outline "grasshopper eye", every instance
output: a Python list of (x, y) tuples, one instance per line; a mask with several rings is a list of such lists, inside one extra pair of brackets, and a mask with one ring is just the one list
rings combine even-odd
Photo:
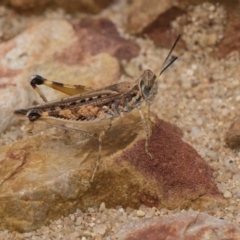
[(32, 122), (35, 121), (39, 118), (40, 118), (41, 115), (39, 114), (37, 110), (30, 110), (28, 114), (27, 113), (27, 117), (30, 119), (28, 120)]
[(142, 94), (147, 98), (149, 96), (151, 89), (151, 87), (146, 85), (147, 84), (142, 83), (141, 86)]

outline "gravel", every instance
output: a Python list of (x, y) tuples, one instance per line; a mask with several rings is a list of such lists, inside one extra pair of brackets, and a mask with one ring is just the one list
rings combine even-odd
[[(229, 206), (225, 208), (216, 207), (213, 211), (208, 213), (218, 218), (222, 218), (240, 226), (240, 152), (234, 151), (226, 147), (224, 141), (224, 135), (233, 120), (239, 113), (240, 90), (239, 85), (240, 67), (239, 52), (233, 52), (221, 59), (212, 58), (211, 54), (215, 49), (215, 45), (222, 39), (225, 27), (226, 15), (224, 8), (217, 4), (205, 3), (194, 7), (190, 7), (187, 15), (178, 17), (173, 23), (171, 31), (183, 33), (182, 38), (186, 45), (186, 49), (178, 53), (179, 59), (160, 79), (159, 93), (151, 108), (161, 118), (179, 126), (184, 133), (183, 140), (192, 145), (214, 170), (213, 180), (229, 202)], [(124, 209), (120, 206), (113, 209), (107, 209), (103, 202), (98, 208), (90, 208), (83, 212), (78, 210), (73, 214), (55, 221), (35, 231), (27, 233), (10, 232), (6, 230), (0, 232), (0, 239), (82, 239), (114, 239), (116, 231), (120, 229), (122, 225), (128, 223), (134, 219), (149, 218), (177, 213), (183, 211), (178, 209), (171, 211), (164, 209), (148, 208), (143, 206), (135, 210), (130, 208)], [(151, 40), (138, 38), (136, 40), (141, 47), (141, 52), (139, 56), (128, 63), (124, 62), (122, 64), (126, 72), (135, 77), (141, 76), (142, 69), (149, 68), (158, 74), (162, 63), (169, 50), (156, 48)], [(115, 22), (124, 36), (128, 38), (134, 38), (124, 33), (124, 24), (122, 16), (126, 10), (126, 0), (105, 9), (100, 16), (106, 16)], [(1, 145), (9, 144), (22, 137), (21, 126), (12, 126), (9, 131), (1, 135), (0, 141)], [(183, 28), (180, 23), (187, 20), (187, 24)], [(54, 17), (58, 16), (58, 12), (52, 12)], [(60, 13), (61, 17), (70, 16)], [(121, 80), (127, 78), (123, 75)], [(48, 13), (49, 18), (52, 13)]]

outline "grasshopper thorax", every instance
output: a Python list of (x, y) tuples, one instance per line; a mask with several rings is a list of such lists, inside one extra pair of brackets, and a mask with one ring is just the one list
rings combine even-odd
[(142, 95), (145, 100), (152, 101), (156, 95), (157, 93), (158, 87), (157, 78), (155, 74), (150, 70), (145, 70), (141, 77), (140, 76), (139, 84), (139, 88)]

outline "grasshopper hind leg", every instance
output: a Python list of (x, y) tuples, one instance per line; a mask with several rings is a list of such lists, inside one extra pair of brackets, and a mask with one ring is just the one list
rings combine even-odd
[(71, 96), (82, 93), (92, 90), (92, 88), (83, 86), (84, 85), (78, 85), (64, 84), (59, 82), (53, 81), (48, 80), (38, 75), (34, 75), (31, 79), (30, 85), (31, 85), (34, 90), (38, 93), (45, 103), (49, 101), (47, 99), (38, 86), (39, 85), (44, 85), (51, 88), (64, 93)]

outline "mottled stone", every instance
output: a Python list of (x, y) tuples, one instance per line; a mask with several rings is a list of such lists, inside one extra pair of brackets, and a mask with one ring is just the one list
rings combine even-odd
[(71, 65), (78, 64), (87, 56), (92, 56), (100, 53), (101, 52), (107, 53), (115, 57), (120, 60), (129, 60), (134, 57), (138, 55), (140, 48), (133, 40), (127, 40), (121, 37), (118, 32), (114, 24), (110, 21), (106, 19), (100, 19), (96, 20), (88, 19), (83, 19), (80, 23), (73, 26), (77, 37), (77, 41), (63, 52), (56, 55), (57, 60), (61, 62), (62, 61)]
[(165, 216), (153, 218), (149, 220), (145, 219), (136, 221), (136, 220), (125, 226), (116, 234), (117, 238), (123, 240), (163, 240), (167, 239), (190, 240), (204, 240), (208, 239), (215, 240), (223, 240), (227, 239), (236, 240), (240, 239), (240, 228), (239, 228), (228, 222), (211, 216), (207, 214), (193, 211), (185, 212), (175, 215), (169, 216)]
[(16, 36), (17, 33), (21, 32), (22, 28), (22, 24), (20, 23), (23, 21), (18, 21), (17, 14), (15, 14), (13, 10), (8, 9), (2, 6), (0, 6), (0, 42), (6, 40), (10, 39), (11, 37)]
[(150, 3), (148, 0), (144, 0), (140, 1), (134, 0), (135, 1), (131, 1), (127, 17), (126, 25), (126, 29), (129, 33), (133, 34), (140, 33), (143, 29), (143, 28), (147, 26), (157, 18), (160, 14), (165, 12), (167, 10), (174, 4), (173, 0), (166, 1), (162, 0), (152, 0)]
[(81, 0), (73, 0), (69, 1), (65, 0), (58, 1), (54, 0), (43, 0), (39, 1), (35, 0), (3, 0), (3, 3), (16, 9), (21, 11), (38, 13), (43, 11), (47, 8), (62, 8), (69, 12), (78, 12), (97, 13), (99, 12), (108, 5), (111, 1), (112, 0), (103, 0), (99, 1), (95, 0), (87, 0), (89, 1)]
[(4, 131), (15, 119), (13, 117), (13, 113), (14, 109), (29, 106), (37, 95), (30, 89), (28, 80), (33, 73), (37, 63), (41, 64), (41, 61), (48, 58), (51, 53), (56, 51), (60, 48), (69, 44), (69, 42), (64, 34), (69, 35), (70, 39), (74, 36), (74, 32), (70, 24), (64, 21), (47, 21), (32, 27), (14, 39), (0, 44), (0, 85), (2, 86), (0, 89), (0, 107), (1, 111), (0, 128), (0, 132)]
[(240, 9), (240, 2), (238, 1), (222, 1), (227, 3), (229, 4), (225, 7), (228, 13), (228, 17), (225, 30), (223, 39), (222, 40), (219, 44), (217, 49), (212, 56), (222, 58), (224, 57), (233, 51), (240, 51), (240, 45), (239, 41), (240, 35), (239, 30), (240, 26), (239, 21), (240, 23), (240, 17), (239, 13)]
[[(37, 228), (53, 219), (57, 219), (63, 215), (67, 215), (78, 208), (83, 210), (87, 207), (98, 206), (104, 201), (107, 208), (119, 206), (137, 208), (142, 204), (152, 207), (163, 207), (171, 209), (178, 208), (189, 208), (202, 209), (211, 208), (219, 204), (225, 204), (223, 197), (211, 180), (212, 170), (190, 145), (182, 141), (180, 136), (172, 130), (172, 125), (156, 118), (152, 128), (149, 146), (153, 159), (149, 158), (145, 151), (145, 133), (139, 113), (135, 111), (116, 121), (105, 137), (103, 143), (102, 158), (99, 167), (91, 184), (90, 180), (98, 155), (98, 142), (92, 139), (86, 141), (78, 134), (70, 134), (70, 139), (60, 131), (61, 136), (52, 136), (50, 131), (15, 143), (10, 146), (0, 148), (0, 228), (21, 231), (29, 231)], [(81, 126), (81, 129), (97, 132), (101, 131), (104, 126)], [(103, 122), (102, 125), (108, 124)]]
[[(186, 13), (186, 11), (174, 6), (158, 16), (155, 20), (148, 25), (142, 30), (141, 35), (144, 36), (146, 35), (153, 40), (156, 45), (159, 46), (163, 47), (170, 48), (177, 37), (182, 32), (176, 33), (178, 32), (170, 32), (171, 26), (171, 22), (177, 18), (177, 17), (182, 15)], [(177, 45), (177, 48), (184, 48), (184, 43), (180, 38), (180, 40)], [(184, 24), (183, 22), (182, 25)]]
[[(74, 26), (68, 22), (63, 20), (47, 20), (33, 26), (15, 38), (6, 42), (0, 44), (0, 108), (1, 112), (0, 127), (0, 132), (4, 131), (11, 124), (16, 120), (13, 116), (13, 111), (19, 108), (23, 108), (31, 106), (34, 101), (43, 102), (30, 86), (29, 81), (31, 76), (37, 74), (53, 81), (58, 81), (70, 84), (79, 84), (98, 88), (118, 81), (120, 73), (119, 60), (124, 59), (128, 60), (137, 55), (139, 50), (138, 46), (134, 41), (126, 40), (119, 35), (113, 23), (107, 20), (89, 20), (85, 19), (79, 24)], [(48, 100), (56, 99), (63, 95), (56, 92), (48, 88), (44, 88), (44, 92)]]

